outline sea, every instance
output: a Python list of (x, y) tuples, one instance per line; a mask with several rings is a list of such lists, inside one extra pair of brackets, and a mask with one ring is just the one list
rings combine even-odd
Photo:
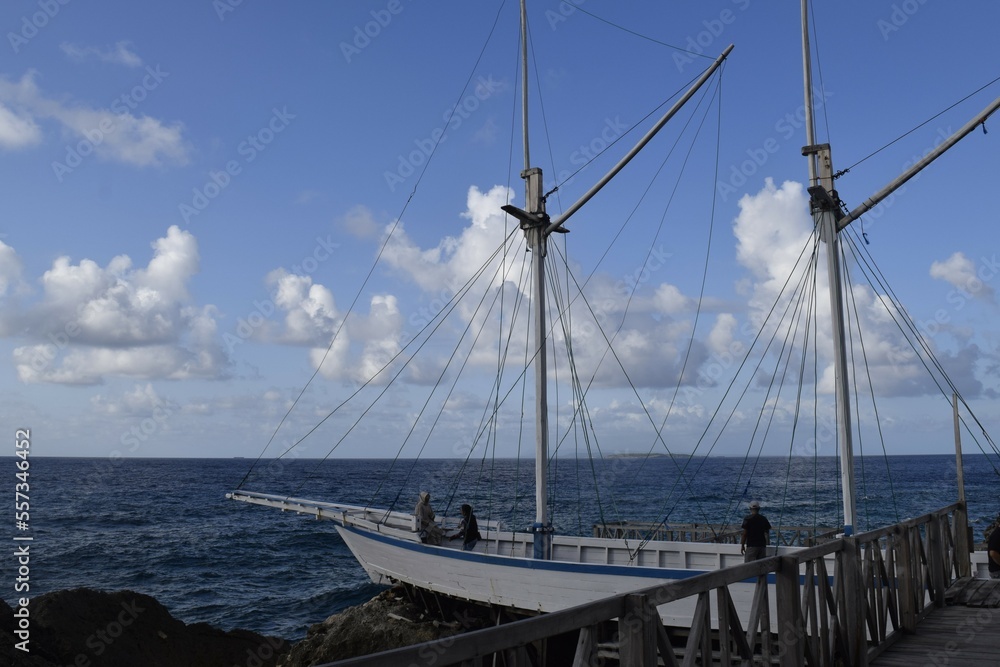
[[(226, 499), (226, 493), (237, 488), (330, 501), (411, 511), (421, 490), (430, 491), (437, 515), (457, 516), (460, 503), (472, 503), (479, 518), (501, 520), (507, 527), (522, 528), (533, 522), (534, 469), (532, 460), (393, 460), (112, 459), (31, 457), (28, 531), (16, 531), (11, 507), (8, 538), (30, 536), (30, 597), (61, 589), (87, 587), (109, 591), (130, 590), (156, 597), (175, 617), (187, 623), (204, 622), (226, 630), (240, 628), (293, 640), (302, 638), (311, 624), (375, 596), (382, 588), (373, 584), (346, 548), (331, 522)], [(841, 508), (837, 459), (612, 457), (592, 462), (559, 458), (552, 462), (549, 488), (553, 522), (559, 532), (591, 534), (595, 523), (627, 520), (672, 523), (729, 523), (737, 529), (750, 499), (758, 499), (773, 526), (835, 526)], [(858, 532), (915, 517), (957, 501), (956, 464), (954, 455), (861, 457), (855, 460), (858, 491)], [(979, 454), (964, 457), (964, 480), (976, 542), (1000, 510), (998, 457)], [(15, 603), (16, 558), (2, 557), (3, 599)], [(13, 498), (17, 458), (7, 457), (0, 460)]]

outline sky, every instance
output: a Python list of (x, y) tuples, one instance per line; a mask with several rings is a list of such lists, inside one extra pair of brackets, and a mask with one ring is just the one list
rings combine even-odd
[[(399, 0), (279, 3), (224, 1), (150, 3), (4, 2), (0, 51), (0, 421), (8, 431), (31, 428), (33, 455), (116, 457), (257, 457), (301, 393), (267, 455), (297, 439), (381, 369), (451, 297), (515, 226), (498, 208), (509, 201), (523, 206), (516, 3)], [(623, 284), (636, 285), (632, 315), (622, 333), (623, 359), (655, 411), (669, 403), (700, 300), (689, 386), (728, 352), (748, 343), (744, 325), (759, 321), (808, 234), (798, 3), (733, 0), (617, 3), (590, 1), (531, 3), (531, 157), (544, 171), (550, 213), (559, 213), (584, 192), (650, 124), (642, 118), (683, 88), (729, 44), (735, 44), (718, 85), (692, 100), (692, 145), (680, 143), (672, 162), (686, 167), (640, 197), (674, 142), (668, 131), (567, 225), (566, 244), (593, 297), (617, 318)], [(831, 142), (840, 196), (853, 208), (1000, 95), (996, 52), (1000, 5), (986, 1), (852, 0), (816, 8), (817, 140)], [(998, 425), (1000, 326), (996, 289), (1000, 266), (995, 189), (1000, 122), (993, 118), (854, 227), (986, 428)], [(858, 289), (859, 316), (874, 325), (870, 344), (886, 406), (880, 413), (890, 453), (947, 453), (953, 445), (948, 405), (911, 376), (915, 364), (893, 364), (888, 323), (872, 290)], [(412, 391), (381, 407), (375, 425), (344, 437), (322, 430), (295, 455), (393, 457), (406, 433), (403, 418), (420, 410), (419, 388), (439, 384), (440, 357), (401, 375)], [(591, 413), (620, 430), (623, 451), (644, 447), (625, 435), (640, 416), (629, 383), (597, 363), (595, 333), (582, 330), (573, 338), (581, 363), (598, 375)], [(483, 372), (471, 387), (451, 397), (446, 421), (423, 455), (461, 456), (493, 381)], [(707, 409), (707, 396), (688, 391), (678, 404), (677, 452)], [(603, 249), (632, 209), (660, 234), (629, 233), (604, 260)], [(495, 347), (469, 361), (471, 369), (496, 367)], [(700, 292), (706, 242), (711, 239), (712, 270)], [(741, 455), (745, 445), (725, 442), (713, 453)], [(830, 391), (829, 369), (819, 369), (819, 388)]]

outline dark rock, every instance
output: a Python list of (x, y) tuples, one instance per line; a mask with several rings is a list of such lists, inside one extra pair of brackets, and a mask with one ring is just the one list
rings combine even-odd
[(310, 627), (306, 637), (297, 643), (280, 663), (280, 667), (306, 667), (380, 652), (442, 638), (489, 626), (488, 610), (471, 604), (458, 604), (430, 611), (420, 605), (408, 601), (402, 589), (394, 588), (383, 592), (368, 602), (346, 610)]
[[(73, 665), (80, 667), (227, 667), (234, 665), (253, 667), (273, 667), (289, 646), (284, 640), (241, 630), (223, 631), (203, 623), (187, 625), (176, 619), (153, 597), (131, 591), (105, 592), (82, 588), (42, 594), (30, 602), (30, 654), (14, 648), (11, 664), (28, 666)], [(13, 619), (13, 609), (0, 609), (3, 617), (0, 628), (8, 628), (7, 618)]]

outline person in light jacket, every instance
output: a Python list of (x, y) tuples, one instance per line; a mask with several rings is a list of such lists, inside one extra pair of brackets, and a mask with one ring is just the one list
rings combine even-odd
[(435, 522), (435, 514), (430, 504), (431, 497), (429, 492), (423, 491), (419, 495), (418, 500), (414, 512), (416, 519), (416, 529), (419, 533), (421, 541), (427, 544), (440, 545), (443, 531)]

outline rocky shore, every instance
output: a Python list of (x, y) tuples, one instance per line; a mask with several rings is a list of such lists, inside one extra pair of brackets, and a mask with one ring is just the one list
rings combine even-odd
[(274, 667), (291, 647), (286, 640), (241, 630), (224, 631), (202, 623), (188, 625), (173, 617), (165, 607), (152, 597), (131, 591), (105, 592), (81, 588), (44, 594), (30, 600), (27, 627), (27, 652), (17, 648), (25, 636), (14, 610), (0, 599), (0, 664), (30, 667), (137, 667), (215, 667), (239, 665), (249, 667)]
[(0, 598), (0, 664), (30, 667), (235, 667), (307, 667), (445, 637), (490, 625), (484, 610), (468, 604), (432, 612), (408, 600), (400, 589), (386, 590), (368, 602), (346, 610), (310, 627), (306, 637), (296, 643), (243, 630), (224, 631), (202, 623), (188, 625), (173, 617), (165, 607), (150, 596), (130, 591), (105, 592), (82, 588), (45, 594), (30, 600), (27, 653), (16, 647), (25, 637), (18, 634), (19, 625), (13, 609)]

